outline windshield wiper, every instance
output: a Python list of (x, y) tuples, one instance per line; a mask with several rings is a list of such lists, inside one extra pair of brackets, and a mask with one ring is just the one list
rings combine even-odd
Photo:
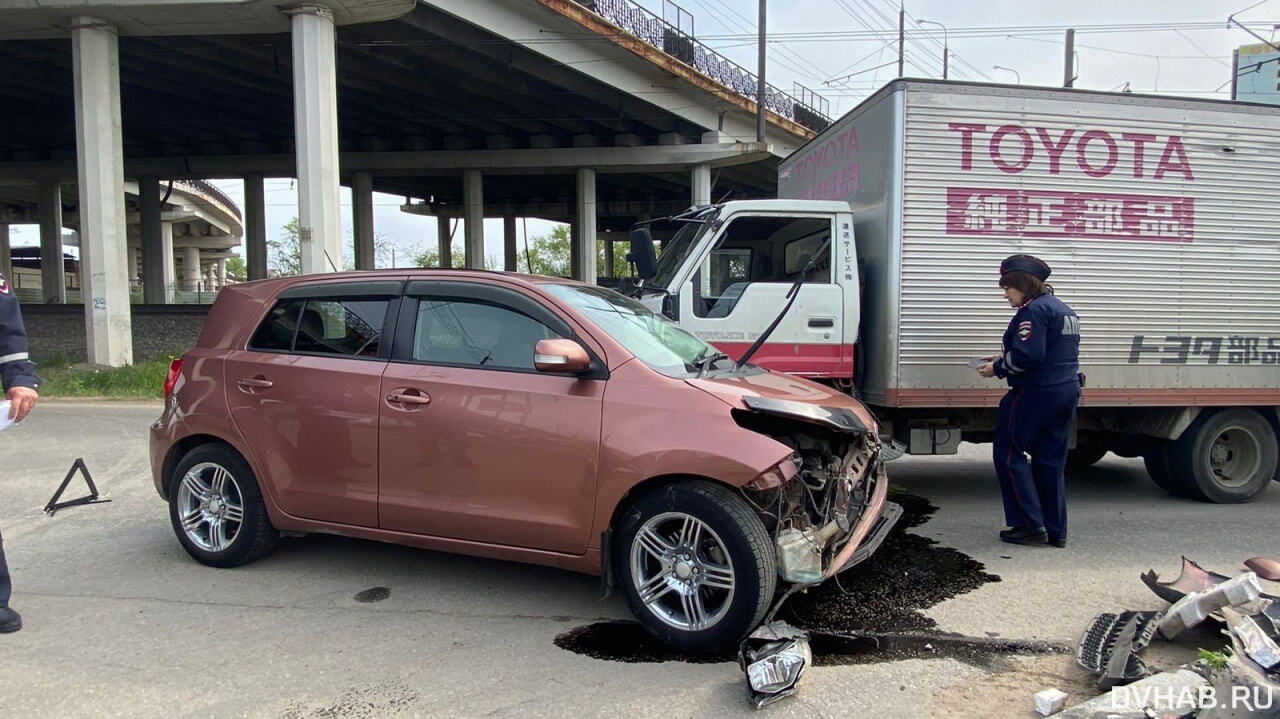
[(698, 371), (697, 378), (702, 379), (711, 368), (715, 361), (723, 359), (729, 359), (728, 355), (724, 353), (716, 351), (708, 354), (697, 360), (695, 366)]

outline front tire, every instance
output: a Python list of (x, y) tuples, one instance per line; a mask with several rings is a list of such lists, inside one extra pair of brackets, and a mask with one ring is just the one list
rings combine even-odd
[(758, 516), (741, 497), (724, 487), (704, 481), (689, 481), (660, 488), (639, 498), (619, 520), (614, 551), (614, 568), (630, 609), (647, 631), (670, 646), (693, 651), (713, 651), (735, 646), (762, 621), (773, 597), (777, 578), (775, 555), (771, 539)]
[(240, 454), (224, 443), (202, 445), (188, 452), (175, 467), (169, 493), (170, 517), (173, 528), (184, 549), (194, 558), (204, 564), (217, 567), (237, 566), (258, 559), (273, 547), (279, 534), (271, 524), (254, 473)]
[(1275, 432), (1263, 417), (1251, 409), (1234, 408), (1213, 412), (1202, 412), (1172, 446), (1170, 455), (1171, 467), (1180, 484), (1194, 497), (1214, 503), (1237, 503), (1250, 501), (1265, 488), (1276, 472), (1279, 450)]

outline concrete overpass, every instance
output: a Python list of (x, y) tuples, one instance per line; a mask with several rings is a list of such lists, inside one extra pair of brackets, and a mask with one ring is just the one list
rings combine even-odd
[[(245, 232), (250, 277), (265, 276), (264, 177), (298, 177), (303, 271), (318, 272), (342, 266), (338, 187), (348, 183), (355, 193), (355, 266), (373, 266), (372, 191), (403, 195), (413, 211), (465, 219), (467, 265), (483, 265), (482, 217), (506, 217), (510, 244), (519, 215), (572, 222), (575, 278), (595, 278), (595, 231), (624, 228), (640, 216), (665, 214), (718, 196), (757, 197), (774, 193), (776, 163), (827, 121), (814, 97), (771, 90), (765, 98), (770, 117), (763, 142), (755, 137), (754, 77), (625, 0), (330, 0), (292, 4), (257, 0), (0, 0), (0, 183), (76, 184), (86, 265), (85, 308), (90, 362), (116, 365), (129, 362), (125, 178), (138, 183), (143, 200), (159, 193), (159, 178), (244, 177), (246, 189)], [(163, 238), (149, 199), (140, 212), (143, 279), (155, 276)]]
[[(131, 284), (141, 284), (145, 304), (167, 304), (198, 291), (215, 291), (226, 283), (226, 262), (244, 236), (241, 212), (234, 202), (217, 188), (200, 180), (152, 181), (125, 181), (126, 255), (125, 271)], [(64, 264), (55, 260), (63, 256), (65, 244), (80, 246), (81, 223), (78, 211), (64, 212), (64, 204), (77, 208), (78, 187), (50, 180), (34, 183), (17, 180), (0, 180), (0, 268), (24, 302), (67, 303), (69, 286)], [(25, 256), (16, 269), (11, 258), (8, 227), (34, 223), (41, 226), (41, 245), (37, 254)], [(158, 222), (160, 245), (150, 263), (142, 264), (144, 224), (149, 228)], [(39, 258), (40, 271), (23, 271), (34, 258)], [(72, 301), (83, 301), (77, 282), (71, 293)], [(72, 242), (65, 242), (64, 227), (74, 230)]]

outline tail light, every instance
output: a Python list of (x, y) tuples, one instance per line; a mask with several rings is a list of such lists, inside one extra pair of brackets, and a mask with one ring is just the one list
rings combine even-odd
[(171, 397), (182, 368), (183, 362), (183, 358), (176, 358), (172, 360), (165, 379), (163, 387), (164, 393), (164, 399), (167, 405)]

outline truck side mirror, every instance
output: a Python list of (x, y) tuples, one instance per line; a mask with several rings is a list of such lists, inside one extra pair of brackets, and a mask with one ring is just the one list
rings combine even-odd
[(635, 265), (638, 276), (645, 280), (651, 279), (656, 273), (656, 255), (653, 245), (652, 235), (648, 227), (639, 227), (632, 230), (630, 234), (631, 249), (627, 256), (627, 260)]

